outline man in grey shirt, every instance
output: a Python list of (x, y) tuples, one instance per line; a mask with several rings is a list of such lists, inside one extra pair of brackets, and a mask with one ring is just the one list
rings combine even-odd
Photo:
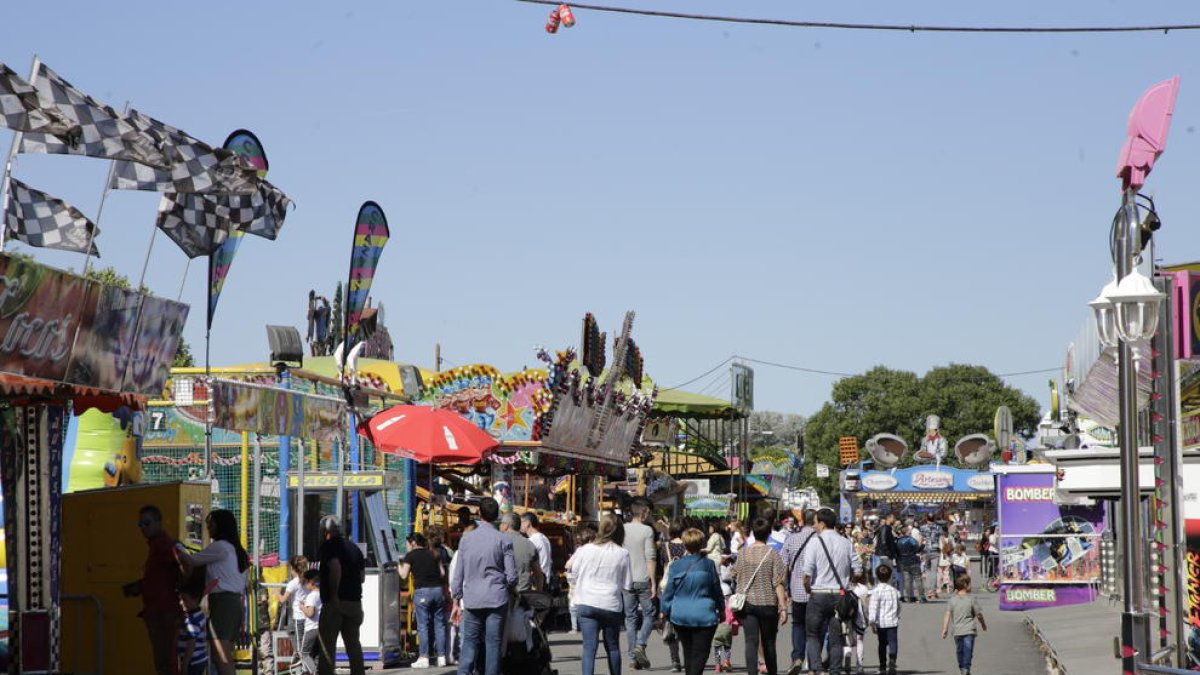
[(781, 555), (789, 571), (788, 587), (791, 603), (792, 625), (792, 665), (787, 675), (799, 675), (805, 656), (807, 637), (805, 624), (809, 595), (805, 589), (801, 562), (803, 556), (810, 555), (809, 544), (816, 548), (818, 543), (809, 540), (817, 533), (814, 528), (816, 513), (815, 509), (805, 509), (802, 514), (802, 525), (801, 529), (788, 535)]
[(843, 638), (842, 627), (835, 610), (843, 589), (847, 588), (851, 572), (862, 572), (861, 560), (854, 553), (853, 543), (836, 532), (837, 516), (831, 508), (817, 511), (815, 529), (817, 534), (804, 553), (801, 562), (805, 588), (809, 594), (805, 620), (807, 639), (806, 653), (810, 672), (817, 672), (820, 668), (821, 648), (828, 634), (829, 675), (840, 675), (842, 670)]
[(493, 498), (483, 498), (480, 502), (478, 527), (462, 536), (450, 582), (451, 595), (456, 601), (451, 616), (453, 623), (461, 617), (462, 648), (458, 671), (459, 675), (470, 675), (475, 672), (477, 658), (483, 656), (483, 675), (500, 675), (504, 624), (508, 609), (509, 589), (517, 584), (518, 579), (512, 544), (494, 525), (499, 515), (499, 505)]
[(632, 667), (636, 669), (649, 668), (651, 664), (645, 650), (654, 626), (654, 609), (653, 600), (656, 596), (657, 585), (654, 581), (656, 566), (656, 550), (654, 530), (644, 523), (649, 514), (649, 506), (644, 499), (636, 499), (630, 507), (631, 521), (625, 525), (623, 547), (629, 552), (632, 577), (632, 590), (624, 591), (624, 605), (626, 630)]
[(515, 513), (508, 513), (501, 518), (500, 531), (511, 541), (518, 577), (516, 588), (518, 592), (531, 591), (540, 586), (536, 581), (541, 578), (541, 570), (538, 564), (538, 552), (533, 543), (520, 532), (521, 526), (521, 517)]

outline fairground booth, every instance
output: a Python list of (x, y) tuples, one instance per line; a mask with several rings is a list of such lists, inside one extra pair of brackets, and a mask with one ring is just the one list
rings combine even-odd
[(852, 512), (877, 508), (883, 511), (908, 513), (918, 509), (924, 512), (953, 511), (972, 511), (981, 514), (994, 508), (994, 477), (991, 472), (942, 466), (915, 466), (907, 468), (884, 471), (849, 469), (842, 472), (842, 492), (849, 502)]

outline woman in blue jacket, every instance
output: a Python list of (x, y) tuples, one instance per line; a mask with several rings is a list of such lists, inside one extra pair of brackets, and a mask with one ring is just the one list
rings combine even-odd
[(717, 571), (713, 561), (704, 556), (705, 536), (700, 530), (692, 528), (683, 532), (681, 538), (688, 554), (670, 564), (660, 601), (661, 618), (671, 622), (683, 649), (685, 675), (703, 675), (715, 631), (724, 610), (724, 599)]

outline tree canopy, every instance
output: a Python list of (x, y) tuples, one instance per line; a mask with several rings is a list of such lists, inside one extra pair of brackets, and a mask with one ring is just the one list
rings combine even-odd
[[(839, 467), (838, 439), (844, 436), (857, 436), (860, 447), (871, 437), (879, 433), (892, 433), (904, 439), (911, 448), (901, 466), (912, 465), (912, 456), (925, 430), (927, 415), (939, 415), (941, 432), (951, 446), (961, 437), (975, 433), (992, 434), (995, 412), (1000, 405), (1008, 406), (1012, 414), (1015, 433), (1027, 439), (1033, 436), (1041, 416), (1038, 402), (1009, 385), (985, 367), (965, 364), (951, 364), (934, 368), (919, 378), (915, 373), (878, 366), (865, 373), (840, 380), (833, 387), (830, 401), (808, 420), (805, 430), (806, 461), (801, 482), (817, 487), (826, 501), (837, 493), (836, 473)], [(831, 466), (830, 479), (815, 479), (816, 463)], [(953, 465), (957, 461), (950, 453), (945, 463)]]

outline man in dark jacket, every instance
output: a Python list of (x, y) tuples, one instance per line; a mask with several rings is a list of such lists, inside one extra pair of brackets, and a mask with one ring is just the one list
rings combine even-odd
[(919, 601), (923, 603), (927, 601), (925, 593), (924, 577), (921, 573), (922, 552), (923, 548), (913, 535), (911, 526), (905, 526), (904, 535), (896, 541), (898, 562), (903, 571), (904, 589), (901, 598), (909, 602)]
[[(894, 569), (898, 569), (897, 560), (898, 554), (894, 529), (895, 521), (895, 514), (888, 514), (879, 525), (875, 537), (875, 554), (878, 559), (876, 567), (886, 564)], [(899, 575), (894, 575), (891, 581), (892, 585), (899, 590)]]

